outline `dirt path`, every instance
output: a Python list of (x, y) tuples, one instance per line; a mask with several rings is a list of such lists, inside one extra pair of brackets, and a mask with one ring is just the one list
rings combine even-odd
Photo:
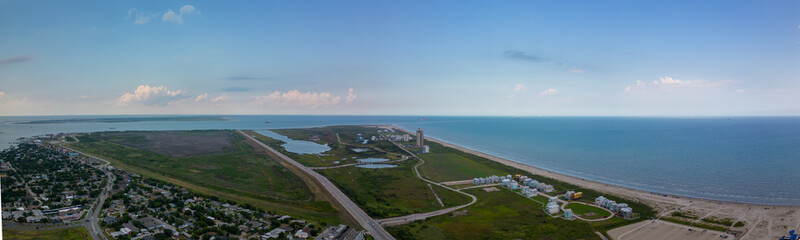
[(442, 207), (444, 207), (444, 205), (442, 201), (439, 197), (435, 190), (433, 188), (431, 184), (430, 183), (426, 184), (428, 185), (430, 189), (433, 193), (436, 199), (441, 206)]

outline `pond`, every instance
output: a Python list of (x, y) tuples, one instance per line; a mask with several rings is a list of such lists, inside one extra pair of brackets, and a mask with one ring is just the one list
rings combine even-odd
[(390, 168), (397, 167), (397, 165), (387, 164), (365, 164), (361, 165), (357, 165), (357, 167), (362, 168), (376, 169), (385, 168)]
[(365, 148), (352, 148), (354, 149), (350, 149), (353, 151), (359, 153), (368, 151), (371, 149)]
[(371, 163), (380, 162), (389, 161), (389, 159), (379, 158), (361, 158), (363, 159), (358, 159), (356, 160), (360, 163)]
[(255, 131), (261, 134), (272, 138), (286, 142), (286, 143), (282, 145), (287, 151), (300, 154), (320, 154), (327, 151), (332, 149), (326, 145), (319, 144), (311, 141), (299, 140), (294, 140), (287, 137), (268, 130), (262, 130), (260, 131)]

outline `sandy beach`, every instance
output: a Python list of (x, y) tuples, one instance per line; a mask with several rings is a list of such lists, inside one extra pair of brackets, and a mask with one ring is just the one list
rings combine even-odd
[[(730, 239), (776, 239), (787, 234), (789, 230), (800, 229), (800, 206), (779, 206), (729, 202), (670, 195), (666, 196), (659, 194), (613, 185), (587, 180), (553, 172), (470, 149), (426, 136), (424, 140), (436, 142), (449, 147), (473, 154), (510, 166), (526, 171), (533, 174), (555, 179), (582, 187), (616, 195), (644, 203), (654, 208), (660, 216), (668, 215), (677, 210), (684, 212), (689, 211), (702, 218), (714, 217), (719, 219), (729, 218), (745, 222), (745, 227), (732, 228), (732, 230), (744, 232), (739, 237)], [(387, 127), (413, 134), (409, 131), (395, 126), (379, 126)], [(644, 231), (651, 228), (641, 228), (637, 231)]]

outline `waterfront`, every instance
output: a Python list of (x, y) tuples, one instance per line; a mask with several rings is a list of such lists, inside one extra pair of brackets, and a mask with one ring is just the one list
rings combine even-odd
[(53, 116), (49, 117), (0, 117), (0, 142), (5, 146), (16, 138), (48, 133), (139, 130), (242, 129), (270, 129), (352, 124), (390, 124), (407, 129), (423, 128), (428, 136), (521, 163), (580, 178), (652, 192), (728, 201), (764, 204), (800, 205), (800, 186), (785, 179), (796, 171), (800, 157), (800, 118), (794, 117), (676, 118), (532, 117), (515, 118), (509, 117), (432, 117), (392, 116), (225, 116), (226, 121), (173, 121), (85, 122), (46, 124), (16, 124), (15, 122), (35, 120), (89, 118), (84, 116)]

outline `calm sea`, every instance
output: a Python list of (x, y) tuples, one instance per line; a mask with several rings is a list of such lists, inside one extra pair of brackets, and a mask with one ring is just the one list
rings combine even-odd
[(558, 117), (422, 117), (400, 116), (224, 116), (229, 121), (166, 121), (103, 123), (92, 122), (48, 124), (18, 124), (25, 121), (53, 119), (120, 117), (116, 116), (50, 116), (46, 117), (0, 117), (0, 146), (4, 148), (17, 138), (49, 133), (104, 131), (141, 130), (240, 129), (257, 129), (290, 128), (350, 124), (392, 124), (408, 129), (423, 128), (426, 135), (473, 149), (549, 170), (582, 178), (654, 192), (729, 201), (766, 204), (800, 205), (800, 183), (796, 180), (800, 169), (800, 117), (669, 118)]

